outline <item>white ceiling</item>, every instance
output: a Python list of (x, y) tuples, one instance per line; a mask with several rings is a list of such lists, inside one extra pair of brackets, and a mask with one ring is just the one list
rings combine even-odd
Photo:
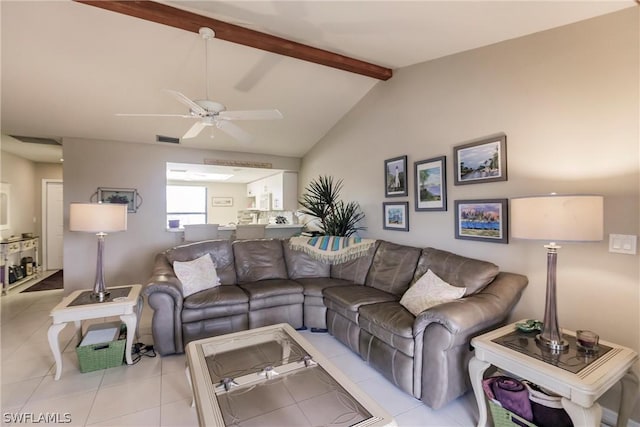
[[(192, 98), (205, 98), (205, 43), (197, 34), (67, 0), (31, 1), (1, 1), (2, 60), (1, 125), (3, 135), (20, 135), (60, 139), (70, 137), (157, 144), (156, 135), (179, 137), (193, 124), (192, 119), (116, 117), (115, 113), (165, 113), (186, 114), (186, 108), (163, 90), (172, 88)], [(166, 4), (394, 69), (635, 6), (635, 1), (372, 1), (171, 1)], [(253, 143), (241, 144), (217, 130), (206, 129), (197, 138), (180, 141), (183, 146), (301, 157), (339, 121), (375, 84), (385, 84), (374, 79), (215, 39), (209, 43), (209, 81), (212, 99), (225, 104), (229, 110), (277, 108), (285, 115), (283, 120), (235, 122), (256, 137)], [(59, 152), (38, 155), (21, 151), (27, 144), (2, 136), (2, 149), (39, 161), (58, 161)]]

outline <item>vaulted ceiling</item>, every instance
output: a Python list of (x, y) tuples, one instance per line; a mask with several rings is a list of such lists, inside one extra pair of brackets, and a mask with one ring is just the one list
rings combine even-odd
[[(191, 31), (69, 0), (39, 1), (4, 1), (0, 2), (2, 41), (2, 81), (1, 104), (2, 150), (19, 150), (24, 144), (5, 135), (20, 135), (60, 140), (69, 137), (158, 144), (157, 135), (180, 138), (195, 120), (176, 117), (120, 117), (116, 113), (149, 113), (188, 114), (188, 108), (169, 95), (165, 89), (174, 89), (193, 99), (205, 99), (208, 83), (211, 99), (223, 104), (230, 110), (277, 108), (284, 116), (283, 120), (235, 122), (255, 137), (253, 143), (240, 143), (214, 127), (205, 129), (197, 138), (180, 140), (182, 146), (301, 157), (377, 84), (387, 84), (384, 80), (224, 40), (223, 31), (207, 44), (208, 73), (205, 77), (205, 42), (193, 29), (201, 20), (190, 21)], [(206, 20), (211, 18), (283, 39), (281, 48), (294, 53), (309, 47), (392, 70), (637, 5), (636, 1), (367, 1), (272, 1), (164, 1), (160, 9), (178, 9)]]

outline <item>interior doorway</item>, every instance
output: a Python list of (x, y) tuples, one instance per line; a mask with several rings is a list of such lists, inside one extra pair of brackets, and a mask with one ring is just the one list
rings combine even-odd
[(47, 179), (43, 179), (42, 202), (42, 233), (41, 237), (42, 259), (42, 266), (44, 271), (51, 270), (58, 270), (63, 268), (63, 180)]

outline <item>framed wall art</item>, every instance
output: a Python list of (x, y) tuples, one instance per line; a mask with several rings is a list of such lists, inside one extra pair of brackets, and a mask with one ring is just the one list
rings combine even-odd
[(215, 207), (228, 207), (233, 206), (233, 198), (231, 197), (212, 197), (212, 206)]
[(136, 189), (118, 188), (111, 188), (99, 187), (97, 190), (97, 199), (99, 203), (104, 203), (127, 204), (127, 211), (130, 213), (135, 213), (140, 205), (139, 201), (140, 197), (138, 194)]
[(455, 200), (455, 238), (498, 243), (508, 243), (508, 199), (488, 199), (484, 200)]
[(402, 231), (409, 231), (409, 202), (383, 202), (383, 229)]
[(507, 181), (506, 139), (506, 135), (498, 135), (498, 136), (487, 138), (462, 145), (454, 147), (454, 165), (455, 169), (454, 173), (455, 185), (460, 185), (502, 181)]
[(415, 211), (447, 211), (446, 178), (446, 157), (442, 156), (434, 158), (420, 161), (414, 163)]
[(408, 196), (407, 175), (407, 155), (386, 160), (384, 161), (385, 176), (385, 197)]

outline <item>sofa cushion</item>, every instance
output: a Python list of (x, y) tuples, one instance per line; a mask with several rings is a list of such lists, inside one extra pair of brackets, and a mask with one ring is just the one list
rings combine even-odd
[(197, 309), (217, 306), (247, 303), (249, 299), (248, 295), (239, 287), (234, 285), (222, 285), (190, 296), (184, 299), (183, 303), (183, 307), (189, 309)]
[(275, 279), (271, 280), (263, 280), (256, 282), (246, 283), (238, 285), (249, 295), (249, 307), (250, 311), (258, 310), (273, 307), (293, 305), (302, 305), (304, 298), (302, 285), (292, 280), (284, 279)]
[(379, 339), (392, 347), (396, 348), (408, 356), (413, 356), (414, 352), (413, 325), (415, 317), (397, 302), (385, 302), (383, 303), (365, 305), (360, 308), (359, 313), (358, 323), (360, 327)]
[(359, 285), (352, 285), (348, 286), (342, 286), (325, 288), (323, 292), (325, 305), (330, 310), (334, 311), (357, 324), (358, 310), (363, 305), (399, 300), (396, 296), (375, 288)]
[(400, 300), (400, 304), (415, 316), (432, 307), (446, 302), (461, 298), (466, 293), (466, 288), (460, 287), (452, 286), (445, 282), (429, 269), (426, 273), (407, 290)]
[(348, 286), (353, 285), (353, 282), (348, 281), (339, 279), (327, 278), (301, 278), (295, 281), (303, 285), (304, 290), (303, 292), (305, 296), (310, 296), (323, 297), (323, 289), (336, 286)]
[(354, 259), (343, 263), (331, 265), (330, 272), (330, 276), (336, 279), (340, 279), (352, 282), (358, 285), (361, 285), (365, 283), (367, 275), (375, 254), (380, 242), (376, 241), (374, 245), (370, 249), (366, 255)]
[(487, 285), (492, 282), (499, 272), (498, 266), (492, 263), (475, 259), (465, 257), (445, 251), (432, 248), (423, 248), (414, 276), (414, 281), (419, 279), (423, 275), (430, 269), (439, 277), (446, 282), (454, 286), (466, 288), (465, 296), (474, 294), (480, 291)]
[(209, 254), (216, 267), (216, 272), (222, 284), (227, 284), (231, 285), (236, 283), (236, 276), (234, 258), (230, 240), (208, 240), (210, 241), (197, 242), (179, 246), (169, 249), (164, 252), (167, 259), (171, 266), (176, 261), (184, 262), (198, 258), (207, 253)]
[(215, 266), (208, 252), (195, 260), (181, 262), (176, 260), (173, 264), (174, 271), (181, 284), (183, 297), (187, 297), (195, 293), (211, 288), (215, 287), (220, 285), (220, 280), (217, 276)]
[(246, 313), (249, 311), (248, 297), (244, 291), (237, 286), (231, 285), (222, 285), (217, 287), (194, 294), (186, 298), (183, 303), (182, 318), (182, 322), (192, 322), (210, 319), (214, 319)]
[(388, 292), (397, 296), (401, 297), (408, 288), (413, 277), (416, 266), (421, 254), (421, 249), (419, 248), (382, 241), (377, 249), (366, 280), (366, 285)]
[(283, 250), (288, 273), (288, 277), (292, 279), (328, 277), (330, 276), (330, 264), (315, 259), (303, 251), (295, 250), (290, 247), (288, 239), (283, 242)]
[(264, 280), (248, 283), (244, 283), (239, 285), (248, 295), (250, 300), (264, 298), (281, 295), (298, 294), (300, 295), (300, 300), (302, 300), (303, 292), (303, 286), (295, 281), (286, 279), (274, 279), (272, 280)]
[(263, 280), (276, 279), (288, 279), (281, 240), (277, 239), (260, 239), (258, 240), (243, 240), (235, 241), (232, 245), (234, 254), (237, 280), (239, 284), (255, 282)]

